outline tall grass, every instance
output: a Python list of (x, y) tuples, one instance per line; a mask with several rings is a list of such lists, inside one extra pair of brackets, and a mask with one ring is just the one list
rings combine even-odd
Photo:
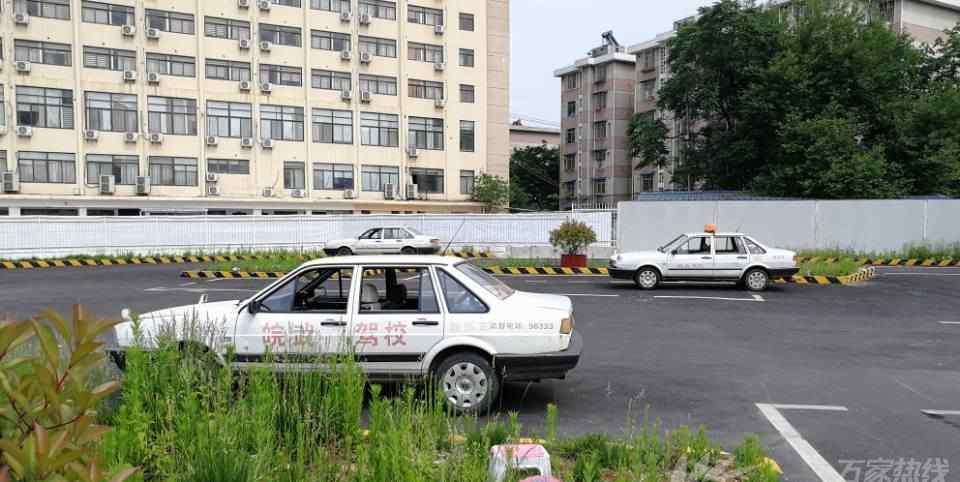
[(801, 257), (808, 258), (818, 257), (823, 258), (842, 258), (858, 260), (863, 258), (872, 259), (955, 259), (960, 259), (960, 242), (953, 243), (910, 243), (903, 246), (900, 250), (878, 251), (860, 251), (836, 248), (832, 249), (802, 250), (797, 254)]

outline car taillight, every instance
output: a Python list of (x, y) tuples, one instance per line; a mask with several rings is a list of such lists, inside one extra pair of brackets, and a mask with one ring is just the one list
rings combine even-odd
[(571, 334), (574, 328), (575, 323), (573, 315), (569, 317), (561, 320), (560, 331), (561, 334), (567, 335)]
[(440, 240), (438, 239), (431, 239), (431, 244), (435, 245), (439, 245), (440, 244)]

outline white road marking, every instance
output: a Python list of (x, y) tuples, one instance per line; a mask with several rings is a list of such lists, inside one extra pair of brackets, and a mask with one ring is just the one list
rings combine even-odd
[(194, 282), (187, 282), (189, 283), (184, 283), (180, 285), (179, 286), (183, 287), (196, 285), (198, 283)]
[(945, 325), (960, 325), (960, 321), (941, 321), (938, 323)]
[(146, 292), (180, 292), (195, 293), (218, 292), (257, 292), (261, 290), (249, 289), (231, 289), (227, 288), (223, 289), (209, 288), (194, 288), (172, 287), (155, 287), (143, 290)]
[(935, 417), (952, 416), (960, 416), (960, 410), (922, 410), (922, 413), (926, 415)]
[(612, 294), (589, 294), (567, 293), (548, 293), (551, 294), (555, 294), (563, 296), (578, 297), (620, 297), (620, 295)]
[(748, 302), (765, 302), (766, 300), (761, 296), (755, 295), (751, 298), (740, 298), (718, 297), (696, 296), (662, 295), (660, 296), (654, 296), (655, 299), (659, 299), (704, 300), (729, 301)]
[(880, 276), (928, 276), (935, 277), (939, 276), (944, 277), (951, 277), (960, 276), (960, 273), (919, 273), (915, 272), (913, 273), (881, 273)]
[(847, 411), (846, 407), (832, 406), (806, 405), (783, 405), (758, 403), (756, 405), (761, 412), (823, 482), (845, 482), (844, 478), (809, 444), (783, 415), (779, 410), (812, 410), (835, 411)]

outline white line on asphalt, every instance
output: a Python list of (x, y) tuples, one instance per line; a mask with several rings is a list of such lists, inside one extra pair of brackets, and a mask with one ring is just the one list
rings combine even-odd
[(674, 295), (668, 296), (664, 295), (662, 296), (654, 296), (655, 299), (676, 299), (699, 300), (735, 301), (744, 302), (765, 302), (765, 299), (761, 296), (757, 295), (753, 295), (753, 298), (738, 298), (718, 297), (696, 296), (684, 296)]
[(953, 277), (960, 276), (960, 273), (881, 273), (880, 276), (928, 276), (935, 277), (939, 276), (946, 277)]
[(945, 325), (960, 325), (960, 321), (941, 321), (938, 323)]
[(609, 294), (588, 294), (566, 293), (556, 293), (557, 295), (575, 297), (618, 297), (621, 295)]
[(234, 289), (196, 288), (183, 288), (179, 287), (173, 288), (163, 287), (147, 288), (143, 291), (150, 292), (180, 292), (195, 293), (218, 292), (257, 292), (260, 290), (250, 289)]
[(823, 482), (844, 482), (844, 478), (814, 449), (786, 419), (778, 409), (820, 410), (835, 411), (846, 411), (846, 407), (807, 405), (786, 405), (764, 404), (755, 404), (761, 412)]
[(926, 415), (935, 417), (952, 416), (960, 416), (960, 410), (921, 410)]
[(195, 282), (187, 282), (189, 283), (184, 283), (180, 285), (181, 287), (192, 286), (198, 284)]

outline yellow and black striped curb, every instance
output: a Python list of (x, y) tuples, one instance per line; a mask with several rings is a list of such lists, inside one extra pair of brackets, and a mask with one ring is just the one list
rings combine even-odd
[[(7, 260), (0, 260), (0, 270), (44, 269), (49, 268), (75, 268), (105, 266), (158, 265), (177, 264), (186, 264), (239, 261), (257, 261), (273, 259), (273, 256), (251, 255), (205, 255), (201, 256), (154, 256), (132, 257), (94, 257), (55, 259)], [(466, 259), (491, 258), (491, 254), (484, 252), (451, 252), (447, 255)], [(307, 257), (294, 255), (291, 259), (302, 261), (308, 261)]]
[(821, 285), (848, 285), (857, 284), (866, 281), (875, 277), (876, 271), (875, 267), (867, 267), (851, 275), (835, 277), (836, 276), (811, 276), (795, 275), (790, 278), (779, 278), (772, 280), (776, 284)]
[(960, 267), (960, 259), (948, 258), (862, 258), (817, 257), (796, 257), (797, 263), (818, 262), (832, 264), (844, 261), (852, 261), (860, 265), (883, 266), (918, 267)]

